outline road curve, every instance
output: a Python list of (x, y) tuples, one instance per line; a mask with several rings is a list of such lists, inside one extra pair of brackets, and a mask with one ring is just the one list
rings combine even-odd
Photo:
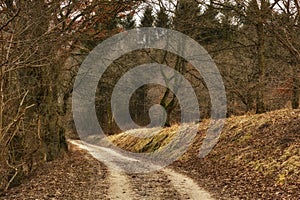
[[(181, 199), (204, 200), (213, 200), (212, 196), (206, 191), (199, 187), (197, 183), (192, 179), (186, 176), (171, 169), (167, 168), (162, 169), (157, 172), (153, 172), (147, 175), (147, 178), (143, 177), (140, 181), (135, 183), (135, 181), (138, 181), (138, 178), (133, 178), (140, 176), (138, 174), (135, 176), (127, 174), (122, 168), (123, 164), (129, 161), (136, 162), (140, 162), (136, 160), (122, 155), (115, 151), (111, 149), (94, 145), (88, 144), (78, 140), (70, 140), (69, 142), (81, 149), (85, 150), (98, 160), (102, 162), (107, 166), (109, 174), (109, 198), (113, 200), (124, 200), (155, 199)], [(164, 185), (161, 187), (170, 187), (163, 190), (159, 190), (157, 182), (162, 182), (158, 176), (162, 176), (163, 173), (167, 178), (169, 184), (161, 183)], [(145, 182), (149, 182), (147, 183), (150, 188), (150, 194), (146, 194), (147, 192), (141, 187), (138, 193), (136, 188), (132, 188), (141, 185)], [(178, 195), (171, 197), (161, 193), (165, 193), (167, 192)]]

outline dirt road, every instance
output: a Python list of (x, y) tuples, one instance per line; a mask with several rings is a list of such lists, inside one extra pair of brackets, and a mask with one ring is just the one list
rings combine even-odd
[(198, 186), (196, 182), (190, 178), (171, 169), (165, 168), (161, 170), (148, 173), (141, 173), (135, 174), (127, 173), (121, 168), (127, 163), (123, 160), (137, 162), (139, 161), (124, 156), (108, 148), (107, 148), (86, 144), (80, 141), (72, 140), (70, 142), (80, 148), (88, 151), (93, 156), (105, 164), (108, 169), (108, 180), (109, 184), (108, 197), (113, 200), (118, 199), (125, 200), (134, 199), (132, 200), (149, 199), (157, 200), (160, 199), (176, 199), (211, 200), (213, 199), (209, 193)]

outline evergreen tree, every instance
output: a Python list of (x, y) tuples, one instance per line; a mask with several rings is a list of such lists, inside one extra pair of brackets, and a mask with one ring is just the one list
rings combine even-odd
[(146, 7), (145, 11), (141, 20), (141, 25), (139, 26), (144, 27), (152, 27), (154, 22), (154, 17), (152, 13), (153, 9), (153, 8), (149, 6), (147, 7)]
[(121, 24), (125, 30), (129, 30), (135, 28), (136, 26), (136, 22), (134, 18), (133, 19), (133, 15), (131, 12), (130, 14), (126, 16), (126, 17), (122, 22), (121, 20)]
[(194, 37), (196, 29), (195, 30), (196, 25), (198, 22), (198, 18), (200, 14), (200, 9), (198, 4), (196, 1), (188, 0), (179, 0), (176, 7), (175, 14), (173, 20), (173, 27), (174, 29), (179, 31), (190, 36), (190, 37)]
[[(130, 105), (134, 107), (136, 111), (135, 115), (132, 116), (135, 121), (143, 126), (147, 124), (146, 122), (145, 124), (145, 119), (141, 118), (141, 116), (149, 115), (147, 113), (146, 105), (147, 103), (147, 93), (148, 89), (147, 85), (143, 85), (143, 86), (137, 89), (134, 97), (132, 103), (134, 105)], [(154, 17), (152, 13), (153, 9), (152, 7), (148, 6), (145, 9), (145, 10), (142, 17), (140, 27), (153, 27), (154, 21)], [(151, 42), (151, 38), (141, 33), (140, 37), (145, 43), (149, 43)]]
[(160, 8), (159, 13), (158, 11), (157, 16), (155, 20), (155, 25), (156, 27), (169, 28), (170, 26), (170, 22), (168, 14), (167, 14), (165, 9), (164, 8)]
[(197, 40), (203, 44), (210, 44), (219, 40), (227, 37), (227, 33), (225, 29), (222, 29), (221, 25), (218, 19), (217, 18), (218, 13), (219, 15), (219, 11), (215, 9), (211, 2), (205, 10), (199, 17), (199, 22), (198, 26), (199, 34), (197, 38)]

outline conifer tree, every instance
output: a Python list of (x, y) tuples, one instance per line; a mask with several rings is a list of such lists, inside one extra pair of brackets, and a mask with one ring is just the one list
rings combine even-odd
[(121, 23), (121, 24), (125, 30), (129, 30), (135, 28), (136, 26), (136, 22), (134, 18), (133, 19), (133, 15), (131, 12), (130, 14), (126, 16), (126, 17)]
[(143, 16), (141, 20), (141, 25), (139, 26), (144, 27), (152, 27), (154, 22), (154, 17), (152, 13), (153, 13), (153, 8), (149, 6), (147, 6), (144, 12)]
[(196, 25), (198, 22), (198, 18), (200, 14), (200, 9), (198, 3), (194, 1), (190, 0), (179, 0), (176, 7), (175, 14), (173, 20), (173, 27), (174, 29), (179, 31), (192, 37), (195, 35), (195, 30)]
[(158, 11), (157, 16), (155, 20), (155, 25), (156, 27), (169, 28), (170, 26), (170, 22), (168, 14), (167, 14), (165, 9), (164, 8), (160, 8), (159, 13)]

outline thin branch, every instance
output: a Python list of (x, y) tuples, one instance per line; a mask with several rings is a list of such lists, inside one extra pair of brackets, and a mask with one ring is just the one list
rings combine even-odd
[(0, 27), (0, 31), (5, 28), (5, 27), (9, 25), (9, 23), (13, 21), (19, 14), (20, 13), (20, 9), (18, 9), (16, 13), (13, 15), (15, 16), (13, 16), (4, 24)]

